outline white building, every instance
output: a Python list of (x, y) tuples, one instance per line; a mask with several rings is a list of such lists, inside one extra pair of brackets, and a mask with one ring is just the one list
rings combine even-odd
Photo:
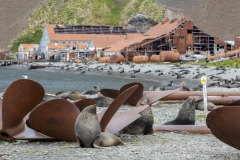
[(18, 51), (17, 58), (21, 60), (26, 60), (32, 58), (32, 56), (38, 49), (39, 45), (37, 44), (20, 44), (19, 49), (18, 47)]
[[(101, 56), (101, 52), (103, 48), (110, 45), (125, 39), (127, 35), (121, 34), (112, 34), (106, 33), (106, 29), (99, 30), (99, 34), (91, 34), (95, 31), (96, 33), (96, 27), (94, 31), (93, 30), (94, 26), (76, 26), (60, 25), (56, 25), (50, 24), (52, 25), (45, 25), (43, 33), (41, 39), (39, 48), (42, 54), (43, 52), (49, 61), (50, 58), (48, 49), (47, 44), (52, 43), (56, 43), (73, 44), (77, 45), (79, 43), (83, 43), (88, 45), (87, 51), (93, 51), (97, 52), (96, 57), (94, 58), (98, 58)], [(133, 34), (128, 34), (128, 39), (132, 39), (141, 35), (142, 34), (131, 33)]]

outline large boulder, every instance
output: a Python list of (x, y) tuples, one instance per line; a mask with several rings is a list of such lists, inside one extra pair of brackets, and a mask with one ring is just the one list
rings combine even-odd
[(129, 20), (128, 24), (129, 28), (131, 28), (136, 27), (140, 33), (144, 33), (157, 24), (157, 22), (156, 22), (149, 17), (143, 14), (138, 14), (134, 16)]

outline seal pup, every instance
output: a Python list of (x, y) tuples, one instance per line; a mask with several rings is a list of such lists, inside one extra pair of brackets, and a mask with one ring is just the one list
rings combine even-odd
[(195, 107), (194, 102), (195, 104), (195, 100), (194, 98), (190, 98), (186, 100), (185, 100), (181, 108), (178, 113), (177, 117), (173, 120), (165, 123), (162, 125), (194, 125), (195, 123)]
[[(198, 110), (204, 111), (204, 104), (203, 100), (199, 100), (201, 101), (196, 101), (195, 104), (195, 109)], [(208, 111), (212, 111), (212, 110), (216, 109), (216, 106), (212, 103), (213, 102), (207, 101), (207, 107)]]
[[(140, 117), (136, 120), (124, 128), (120, 131), (117, 133), (122, 134), (132, 134), (130, 135), (145, 134), (143, 135), (153, 134), (153, 127), (154, 119), (152, 111), (150, 106), (144, 110), (138, 114), (140, 114)], [(140, 99), (136, 106), (137, 107), (141, 105), (149, 104), (149, 98), (147, 97), (142, 97), (144, 98)]]
[(123, 146), (124, 144), (120, 138), (112, 134), (105, 132), (101, 132), (100, 137), (98, 137), (94, 140), (93, 145), (94, 148), (101, 148), (115, 146), (119, 146), (117, 145)]

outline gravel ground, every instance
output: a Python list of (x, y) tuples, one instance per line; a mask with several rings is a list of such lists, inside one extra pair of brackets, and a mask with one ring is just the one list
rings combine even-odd
[[(4, 142), (0, 142), (0, 157), (3, 159), (86, 159), (160, 159), (210, 159), (223, 160), (227, 159), (236, 160), (240, 157), (240, 152), (236, 149), (229, 146), (219, 140), (212, 135), (203, 135), (169, 132), (157, 132), (152, 135), (121, 135), (120, 137), (123, 141), (125, 146), (111, 147), (105, 149), (83, 148), (70, 148), (78, 143), (61, 142), (55, 141), (51, 142), (31, 141), (17, 141), (12, 143)], [(162, 101), (157, 105), (152, 107), (154, 118), (154, 124), (161, 124), (175, 118), (183, 102), (184, 101), (178, 101), (170, 104)], [(205, 124), (205, 116), (203, 115), (203, 111), (196, 111), (196, 124)], [(168, 72), (170, 67), (166, 65), (151, 65), (148, 67), (144, 67), (146, 70), (150, 68), (153, 70), (160, 68), (167, 72)], [(240, 76), (238, 68), (235, 73), (234, 69), (227, 71), (232, 74), (221, 75), (227, 78), (234, 78), (238, 73)], [(230, 89), (216, 87), (214, 88), (208, 88), (208, 90), (238, 90), (238, 88)], [(213, 68), (209, 68), (202, 71), (207, 74), (217, 72)], [(200, 83), (190, 80), (193, 74), (186, 78), (192, 85)], [(120, 112), (123, 110), (129, 109), (129, 106), (122, 106)], [(174, 82), (175, 85), (182, 83), (175, 78)], [(129, 76), (126, 66), (125, 68), (126, 76)], [(192, 71), (193, 71), (199, 66), (193, 66)], [(99, 74), (96, 72), (89, 72), (89, 74)], [(98, 111), (99, 112), (104, 108), (99, 108)], [(154, 78), (154, 74), (148, 74), (150, 75)], [(120, 66), (113, 66), (115, 69)], [(117, 70), (115, 74), (119, 74)], [(47, 72), (50, 69), (46, 68)], [(159, 81), (160, 78), (155, 79)], [(145, 66), (149, 66), (146, 63)], [(60, 70), (54, 69), (60, 72)], [(102, 72), (101, 74), (106, 72)], [(142, 77), (146, 77), (146, 75)]]

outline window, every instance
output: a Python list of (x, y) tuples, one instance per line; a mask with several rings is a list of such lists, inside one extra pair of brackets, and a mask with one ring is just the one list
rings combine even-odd
[(193, 30), (191, 29), (187, 29), (187, 34), (192, 34)]
[(180, 40), (182, 43), (185, 39), (185, 37), (184, 36), (180, 36)]

